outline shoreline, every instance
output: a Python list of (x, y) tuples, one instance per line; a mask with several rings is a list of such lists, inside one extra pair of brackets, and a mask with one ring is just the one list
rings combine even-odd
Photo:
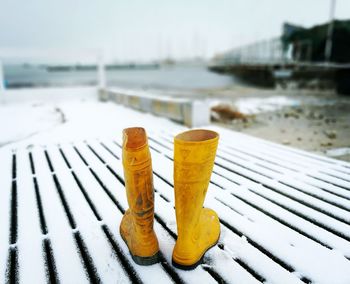
[[(328, 156), (339, 160), (350, 161), (350, 97), (335, 94), (330, 92), (314, 91), (303, 91), (295, 90), (285, 91), (270, 89), (261, 89), (241, 86), (239, 87), (211, 90), (209, 92), (209, 97), (214, 100), (223, 100), (223, 104), (242, 114), (246, 118), (226, 119), (221, 117), (214, 123), (227, 128), (250, 135), (271, 141)], [(253, 111), (246, 113), (239, 108), (242, 101), (246, 103), (245, 108), (249, 107), (249, 101), (253, 102)], [(285, 98), (280, 105), (281, 98)], [(254, 114), (254, 108), (257, 110)]]

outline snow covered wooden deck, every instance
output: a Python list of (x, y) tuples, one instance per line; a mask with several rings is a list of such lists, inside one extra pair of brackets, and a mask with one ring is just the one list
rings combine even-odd
[(174, 207), (172, 145), (173, 135), (183, 129), (148, 131), (153, 162), (155, 193), (155, 229), (159, 239), (162, 256), (161, 263), (148, 267), (137, 266), (132, 260), (124, 243), (119, 235), (118, 228), (122, 215), (127, 207), (121, 160), (121, 134), (113, 139), (98, 140), (92, 139), (83, 142), (24, 147), (0, 152), (0, 282), (40, 283), (49, 282), (76, 283), (94, 282), (113, 283), (262, 283), (350, 283), (350, 164), (315, 155), (218, 128), (211, 127), (222, 135), (205, 205), (213, 209), (218, 213), (221, 223), (221, 236), (218, 244), (206, 254), (204, 264), (192, 271), (181, 271), (171, 266), (171, 256), (176, 237), (176, 224)]

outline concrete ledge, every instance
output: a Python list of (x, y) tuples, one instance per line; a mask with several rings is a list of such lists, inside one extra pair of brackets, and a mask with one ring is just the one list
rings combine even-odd
[(144, 92), (118, 89), (99, 89), (99, 99), (102, 101), (113, 101), (117, 103), (128, 107), (157, 115), (168, 118), (181, 123), (189, 127), (198, 127), (210, 124), (210, 108), (207, 101), (195, 100), (180, 98), (163, 97)]

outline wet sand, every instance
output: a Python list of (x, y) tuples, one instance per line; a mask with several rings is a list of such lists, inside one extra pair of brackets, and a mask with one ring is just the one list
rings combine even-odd
[(296, 105), (282, 107), (278, 109), (267, 111), (261, 111), (255, 114), (249, 115), (244, 119), (220, 120), (213, 123), (215, 123), (228, 128), (268, 140), (321, 154), (330, 156), (333, 149), (345, 148), (349, 148), (348, 151), (342, 151), (334, 156), (332, 155), (333, 158), (350, 161), (350, 96), (340, 96), (334, 93), (318, 91), (292, 91), (260, 89), (248, 87), (232, 87), (234, 88), (219, 89), (207, 91), (207, 98), (223, 100), (235, 109), (235, 103), (244, 98), (269, 98), (269, 100), (279, 99), (281, 96), (298, 101)]

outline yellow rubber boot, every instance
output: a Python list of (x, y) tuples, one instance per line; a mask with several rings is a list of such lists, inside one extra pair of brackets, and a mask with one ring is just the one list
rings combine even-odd
[(216, 132), (207, 130), (191, 130), (177, 135), (174, 140), (174, 173), (175, 205), (178, 237), (173, 251), (172, 260), (174, 266), (179, 268), (188, 270), (193, 269), (201, 262), (206, 251), (217, 243), (220, 233), (220, 226), (218, 217), (215, 211), (203, 207), (205, 197), (209, 183), (212, 171), (217, 148), (219, 136)]
[(154, 194), (151, 158), (146, 133), (144, 128), (124, 128), (123, 135), (123, 143), (122, 156), (124, 171), (125, 185), (129, 207), (122, 219), (120, 226), (120, 233), (123, 239), (126, 243), (133, 259), (138, 265), (151, 265), (159, 261), (159, 244), (153, 228), (154, 218)]

